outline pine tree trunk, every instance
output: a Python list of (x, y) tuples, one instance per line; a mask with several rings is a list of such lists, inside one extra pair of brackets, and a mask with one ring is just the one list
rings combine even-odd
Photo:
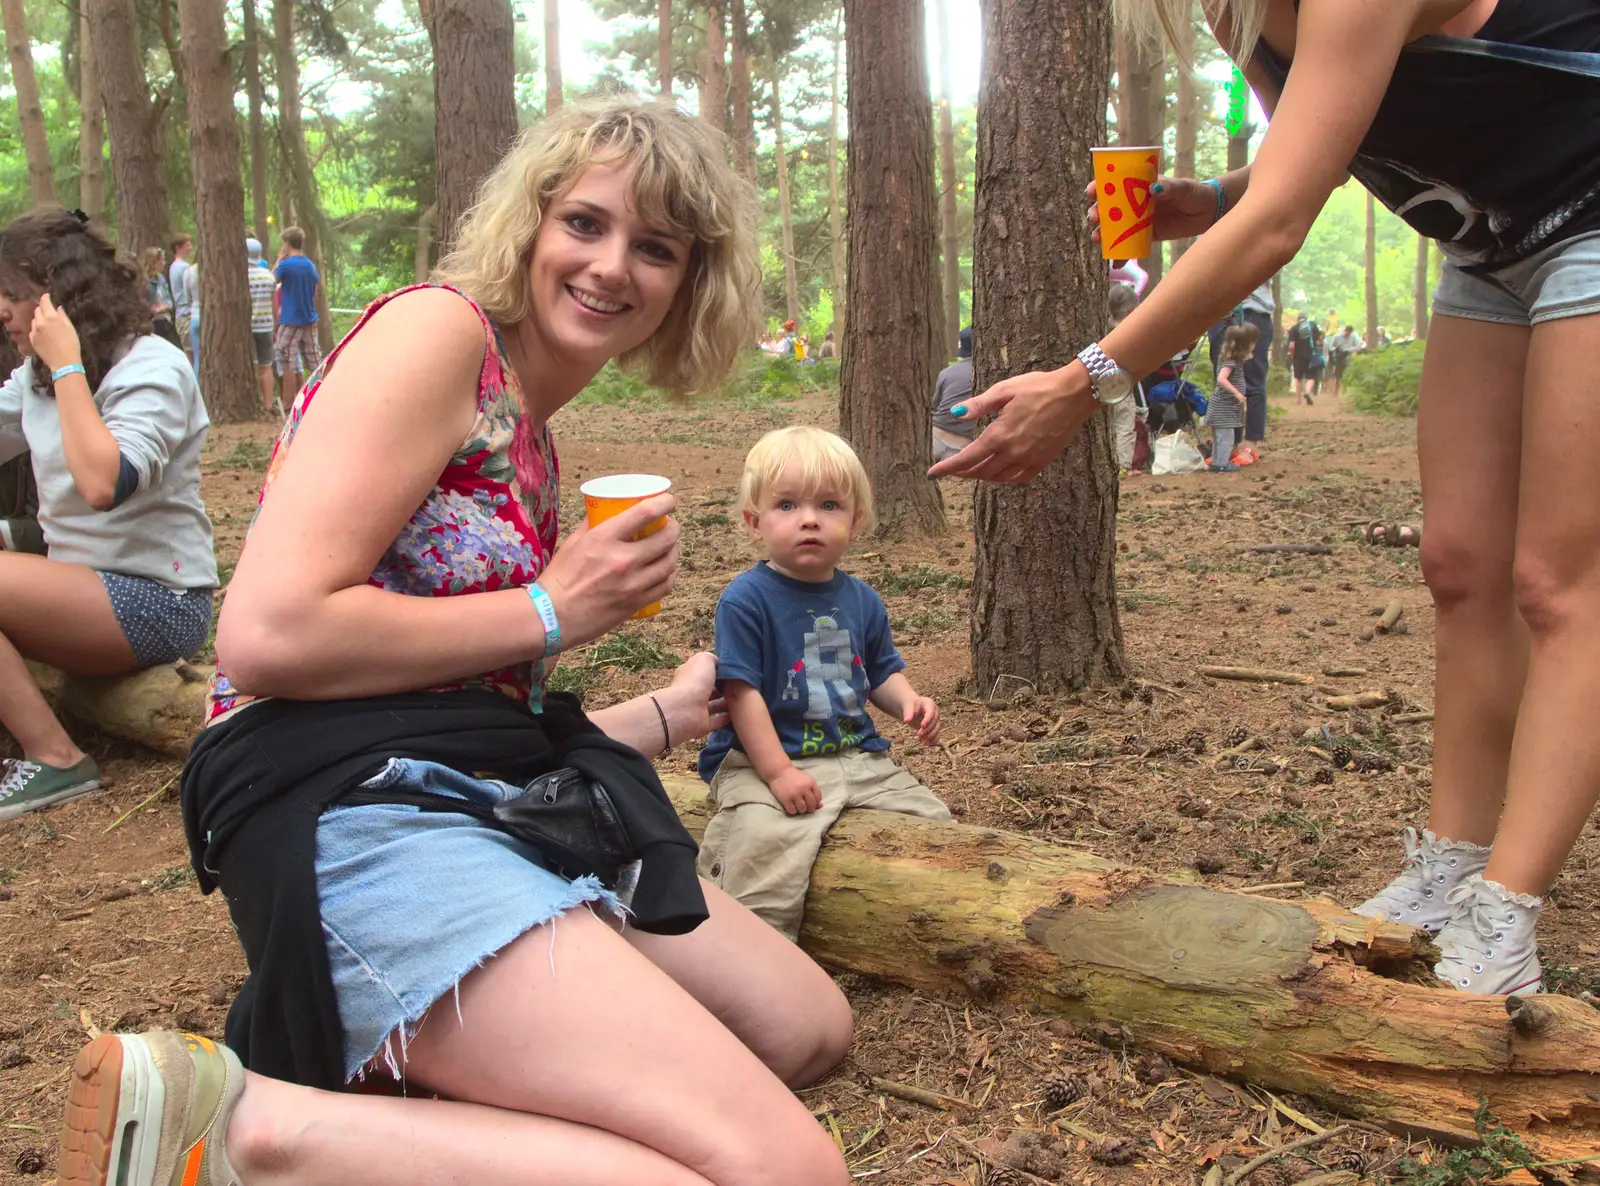
[(1249, 163), (1250, 140), (1254, 132), (1254, 126), (1246, 121), (1238, 136), (1228, 138), (1227, 144), (1227, 170), (1231, 172), (1244, 167)]
[[(1179, 60), (1177, 67), (1177, 105), (1175, 151), (1173, 165), (1173, 176), (1193, 179), (1196, 175), (1196, 148), (1200, 118), (1200, 108), (1196, 82), (1192, 67), (1195, 47), (1195, 25), (1192, 10), (1189, 18), (1178, 30), (1184, 39), (1183, 54), (1174, 54)], [(1170, 246), (1173, 262), (1177, 261), (1192, 242), (1191, 238), (1172, 241)], [(1192, 65), (1186, 68), (1180, 64), (1185, 59)]]
[(508, 0), (432, 0), (429, 31), (434, 50), (435, 134), (437, 167), (438, 243), (441, 254), (452, 247), (459, 218), (470, 208), (480, 184), (516, 137), (514, 42), (514, 22)]
[(1366, 194), (1365, 213), (1365, 234), (1364, 257), (1365, 279), (1366, 333), (1368, 349), (1375, 349), (1378, 344), (1378, 308), (1375, 267), (1376, 223), (1374, 199), (1369, 190)]
[(544, 48), (546, 87), (546, 114), (553, 113), (562, 106), (564, 96), (561, 66), (559, 0), (544, 0)]
[(780, 211), (781, 241), (785, 274), (786, 317), (798, 323), (800, 315), (791, 204), (791, 198), (781, 85), (781, 63), (774, 62), (770, 81), (772, 92), (772, 118), (775, 137), (775, 151)]
[[(1008, 376), (1062, 366), (1102, 331), (1105, 264), (1078, 218), (1038, 218), (1037, 211), (1075, 209), (1091, 178), (1090, 147), (1102, 143), (1112, 44), (1110, 5), (1098, 0), (983, 0), (985, 56), (979, 105), (974, 253), (974, 388), (981, 390)], [(1025, 487), (977, 483), (974, 495), (976, 554), (972, 608), (973, 688), (987, 696), (1009, 675), (1043, 693), (1121, 678), (1125, 669), (1115, 594), (1116, 467), (1105, 412), (1097, 412), (1059, 458)]]
[(147, 247), (169, 247), (170, 214), (165, 167), (157, 133), (157, 120), (143, 68), (137, 23), (132, 0), (83, 0), (94, 45), (110, 142), (112, 169), (116, 195), (117, 239), (122, 251), (135, 257)]
[(254, 237), (265, 247), (268, 242), (268, 213), (267, 162), (263, 116), (263, 91), (261, 71), (259, 24), (255, 0), (243, 0), (242, 7), (244, 81), (247, 95), (250, 166), (251, 222)]
[(658, 58), (659, 92), (662, 97), (671, 97), (673, 92), (672, 79), (673, 66), (672, 57), (672, 33), (671, 0), (659, 0), (658, 31)]
[[(324, 224), (303, 128), (294, 0), (272, 0), (274, 31), (274, 72), (278, 91), (279, 135), (288, 193), (293, 205), (292, 217), (305, 233), (305, 253), (325, 272), (328, 264), (322, 249)], [(316, 296), (319, 338), (324, 353), (331, 349), (333, 341), (326, 279), (318, 286)]]
[(841, 8), (835, 27), (829, 127), (828, 183), (829, 196), (830, 270), (833, 301), (833, 327), (842, 357), (845, 337), (846, 287), (846, 244), (840, 198), (839, 157), (839, 112), (840, 106), (841, 54), (844, 44)]
[(718, 130), (725, 132), (727, 128), (727, 52), (726, 19), (722, 0), (707, 0), (705, 7), (706, 26), (704, 83), (699, 87), (699, 102), (700, 116)]
[(934, 175), (933, 115), (926, 68), (923, 0), (845, 0), (849, 102), (848, 155), (850, 349), (842, 355), (840, 432), (857, 450), (871, 479), (879, 510), (879, 534), (891, 537), (943, 534), (945, 523), (940, 487), (925, 476), (931, 461), (930, 394), (942, 358), (936, 247), (937, 221)]
[(1429, 326), (1429, 274), (1431, 251), (1431, 240), (1424, 236), (1418, 235), (1418, 241), (1414, 287), (1414, 335), (1416, 340), (1422, 341), (1427, 338)]
[(729, 0), (730, 38), (730, 95), (735, 169), (753, 182), (755, 178), (755, 160), (747, 13), (745, 0)]
[(940, 186), (941, 190), (941, 252), (943, 263), (942, 290), (944, 309), (944, 344), (942, 358), (947, 360), (956, 348), (961, 322), (959, 245), (957, 241), (957, 181), (952, 109), (953, 93), (951, 78), (949, 32), (945, 0), (934, 0), (934, 8), (940, 76), (939, 127)]
[(426, 281), (431, 271), (431, 252), (433, 231), (437, 216), (438, 204), (434, 203), (419, 215), (417, 227), (417, 241), (414, 256), (414, 283), (422, 283)]
[(200, 285), (200, 384), (213, 422), (232, 423), (261, 418), (260, 390), (253, 358), (250, 299), (246, 256), (240, 249), (245, 233), (237, 124), (234, 113), (234, 74), (229, 59), (222, 0), (179, 0), (180, 31), (187, 96), (189, 144), (193, 167)]
[[(1600, 1015), (1582, 1000), (1553, 995), (1529, 999), (1523, 1028), (1510, 1023), (1505, 1000), (1425, 985), (1433, 948), (1420, 930), (1356, 917), (1328, 900), (1284, 901), (1192, 884), (1022, 835), (855, 808), (831, 827), (813, 868), (800, 939), (805, 950), (825, 965), (882, 979), (956, 1003), (970, 999), (1057, 1015), (1201, 1070), (1317, 1098), (1344, 1114), (1448, 1144), (1477, 1143), (1474, 1122), (1481, 1092), (1496, 1120), (1512, 1127), (1544, 1159), (1589, 1156), (1600, 1146)], [(662, 779), (688, 829), (698, 836), (707, 822), (707, 795), (697, 779), (668, 775)], [(1154, 1183), (1153, 1170), (1135, 1170), (1120, 1182)], [(985, 0), (1021, 9), (1029, 0)]]
[(54, 173), (32, 55), (32, 47), (23, 0), (0, 0), (13, 87), (15, 91), (22, 139), (34, 205), (40, 207), (55, 205)]
[(1283, 316), (1281, 273), (1275, 273), (1271, 281), (1271, 293), (1274, 309), (1272, 342), (1269, 358), (1270, 363), (1282, 367), (1287, 365), (1286, 338), (1282, 328)]
[[(1126, 65), (1126, 76), (1119, 79), (1121, 93), (1119, 105), (1121, 142), (1126, 145), (1160, 147), (1163, 143), (1165, 116), (1165, 58), (1163, 45), (1159, 42), (1141, 38), (1131, 33), (1126, 35), (1118, 56)], [(1163, 271), (1162, 243), (1155, 241), (1150, 255), (1143, 262), (1152, 286), (1158, 282)]]
[(90, 35), (87, 9), (79, 9), (79, 95), (81, 119), (79, 138), (80, 205), (95, 226), (103, 230), (105, 222), (104, 137), (104, 106), (100, 88), (99, 67)]

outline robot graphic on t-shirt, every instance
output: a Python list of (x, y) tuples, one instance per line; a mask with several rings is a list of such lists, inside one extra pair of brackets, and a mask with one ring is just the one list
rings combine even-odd
[[(836, 714), (828, 692), (830, 685), (838, 697), (840, 714), (853, 717), (861, 715), (862, 709), (852, 682), (853, 669), (860, 662), (853, 652), (849, 631), (840, 627), (834, 617), (824, 614), (814, 618), (813, 629), (803, 636), (804, 655), (797, 667), (803, 668), (807, 694), (806, 720), (824, 721), (833, 719)], [(791, 669), (788, 682), (793, 687), (795, 671)], [(788, 699), (789, 687), (782, 694)]]

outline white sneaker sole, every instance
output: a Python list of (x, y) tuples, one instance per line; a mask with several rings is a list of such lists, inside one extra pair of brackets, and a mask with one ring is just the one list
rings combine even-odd
[(43, 809), (98, 790), (100, 786), (98, 779), (67, 788), (55, 794), (41, 799), (8, 806), (0, 806), (0, 822), (17, 818), (34, 811)]

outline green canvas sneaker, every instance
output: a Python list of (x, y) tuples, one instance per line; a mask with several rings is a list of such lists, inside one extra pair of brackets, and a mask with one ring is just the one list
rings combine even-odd
[(24, 759), (12, 759), (3, 763), (3, 773), (0, 777), (0, 821), (16, 818), (28, 812), (50, 806), (99, 789), (100, 770), (94, 759), (87, 755), (71, 768), (61, 768)]

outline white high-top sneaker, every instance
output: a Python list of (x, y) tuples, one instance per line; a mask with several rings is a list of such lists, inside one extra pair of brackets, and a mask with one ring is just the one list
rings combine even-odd
[(1402, 872), (1376, 895), (1353, 910), (1357, 914), (1415, 926), (1436, 934), (1450, 922), (1454, 909), (1447, 901), (1448, 896), (1468, 875), (1481, 873), (1489, 859), (1490, 847), (1438, 838), (1426, 828), (1419, 837), (1417, 829), (1407, 827), (1403, 833), (1406, 855)]
[(1535, 929), (1542, 902), (1539, 897), (1511, 892), (1502, 885), (1474, 873), (1447, 895), (1455, 913), (1436, 941), (1443, 957), (1433, 970), (1439, 978), (1464, 991), (1488, 995), (1531, 995), (1542, 991), (1542, 970), (1536, 954)]

